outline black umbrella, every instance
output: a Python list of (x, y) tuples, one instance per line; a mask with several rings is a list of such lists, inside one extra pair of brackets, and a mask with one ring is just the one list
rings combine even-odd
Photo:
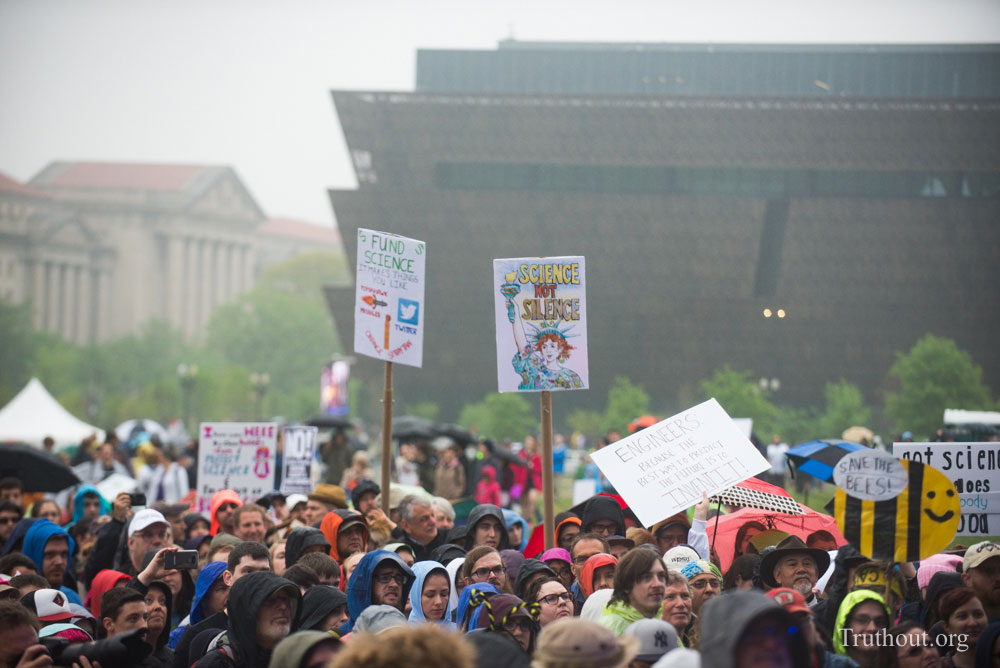
[(500, 447), (496, 447), (493, 452), (493, 455), (498, 459), (511, 464), (522, 467), (528, 467), (528, 461), (513, 453)]
[(468, 444), (476, 442), (476, 438), (466, 429), (457, 424), (445, 423), (436, 425), (434, 428), (435, 433), (440, 436), (445, 436), (451, 439), (463, 447), (467, 446)]
[(428, 440), (433, 439), (436, 435), (433, 421), (428, 419), (414, 416), (402, 416), (393, 420), (392, 433), (393, 438), (400, 441), (405, 441), (425, 439)]
[(0, 477), (14, 477), (20, 480), (27, 492), (57, 492), (80, 483), (78, 476), (57, 456), (23, 443), (0, 443)]
[(320, 429), (348, 429), (353, 428), (353, 423), (346, 417), (338, 416), (322, 415), (313, 418), (306, 423), (309, 426), (314, 426)]

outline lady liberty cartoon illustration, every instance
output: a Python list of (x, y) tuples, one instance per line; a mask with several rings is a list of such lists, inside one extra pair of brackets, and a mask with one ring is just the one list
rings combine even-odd
[(513, 333), (517, 349), (512, 361), (513, 369), (522, 377), (518, 390), (543, 390), (584, 388), (583, 383), (579, 375), (572, 370), (563, 366), (574, 347), (567, 340), (571, 326), (561, 329), (558, 322), (541, 322), (539, 327), (529, 323), (530, 333), (526, 333), (522, 319), (514, 299), (520, 291), (520, 285), (509, 279), (501, 287), (500, 292), (506, 299), (508, 318), (512, 325)]

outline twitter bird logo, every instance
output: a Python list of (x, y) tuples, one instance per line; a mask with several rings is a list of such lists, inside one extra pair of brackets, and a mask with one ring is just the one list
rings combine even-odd
[(397, 320), (401, 322), (414, 325), (418, 324), (419, 316), (419, 302), (414, 301), (403, 298), (399, 298), (399, 303)]

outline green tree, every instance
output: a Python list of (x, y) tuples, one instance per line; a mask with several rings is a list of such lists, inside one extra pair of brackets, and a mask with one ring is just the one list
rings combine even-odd
[(499, 441), (506, 438), (519, 442), (528, 434), (537, 434), (539, 430), (539, 415), (532, 403), (517, 393), (490, 393), (482, 401), (464, 406), (459, 417), (459, 424), (473, 432)]
[(871, 410), (865, 404), (861, 390), (855, 385), (842, 379), (836, 383), (827, 383), (825, 389), (825, 412), (817, 419), (818, 438), (839, 438), (846, 428), (856, 425), (868, 425), (871, 417)]
[(31, 321), (31, 313), (29, 304), (16, 305), (0, 300), (0, 339), (3, 343), (0, 347), (0, 405), (4, 404), (25, 385), (30, 378), (30, 361), (35, 350)]
[(608, 392), (607, 401), (602, 428), (605, 433), (613, 429), (624, 433), (629, 423), (636, 418), (647, 413), (649, 409), (649, 396), (641, 386), (633, 384), (626, 376), (617, 376), (612, 386)]
[(711, 378), (703, 380), (700, 385), (705, 398), (715, 398), (730, 417), (749, 417), (753, 419), (753, 429), (756, 434), (766, 441), (776, 432), (780, 421), (780, 410), (768, 399), (768, 393), (752, 380), (750, 371), (735, 371), (727, 365), (720, 369), (716, 370)]
[(440, 407), (437, 403), (430, 401), (419, 401), (421, 402), (408, 403), (404, 412), (407, 415), (425, 418), (437, 422), (440, 411)]
[(598, 411), (578, 409), (567, 415), (566, 424), (572, 432), (578, 432), (584, 434), (590, 443), (594, 442), (603, 435), (604, 416)]
[(982, 370), (972, 359), (969, 353), (959, 348), (953, 340), (926, 334), (906, 354), (898, 353), (889, 373), (890, 382), (896, 390), (885, 394), (886, 413), (895, 421), (898, 430), (909, 430), (922, 439), (929, 436), (942, 424), (944, 408), (957, 408), (973, 410), (989, 409), (993, 406), (989, 388), (982, 381)]
[(266, 397), (269, 414), (295, 418), (309, 417), (295, 412), (302, 409), (300, 402), (288, 400), (301, 389), (310, 388), (315, 397), (310, 413), (315, 412), (318, 401), (318, 380), (322, 366), (337, 349), (331, 321), (324, 306), (317, 300), (266, 287), (258, 287), (216, 310), (209, 323), (206, 346), (208, 352), (232, 365), (237, 365), (254, 372), (266, 372), (271, 380)]

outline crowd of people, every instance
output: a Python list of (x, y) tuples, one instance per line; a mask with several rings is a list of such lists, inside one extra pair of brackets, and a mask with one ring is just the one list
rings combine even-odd
[[(161, 499), (139, 508), (137, 495), (126, 491), (106, 500), (93, 484), (81, 484), (64, 506), (50, 498), (29, 499), (17, 478), (0, 479), (0, 668), (42, 668), (53, 665), (110, 668), (297, 668), (390, 666), (681, 667), (863, 667), (1000, 666), (1000, 544), (989, 541), (958, 547), (916, 563), (874, 562), (823, 530), (799, 537), (749, 522), (736, 536), (732, 563), (722, 564), (706, 532), (711, 509), (706, 497), (692, 509), (643, 528), (616, 496), (598, 495), (554, 519), (555, 546), (547, 549), (529, 540), (535, 517), (501, 507), (509, 501), (483, 475), (476, 484), (477, 503), (465, 517), (456, 517), (454, 498), (381, 489), (364, 458), (356, 459), (339, 472), (343, 486), (324, 481), (306, 495), (272, 492), (251, 502), (230, 489), (216, 492), (205, 515), (193, 511), (192, 504)], [(435, 478), (435, 490), (467, 487), (452, 456), (444, 454), (432, 477), (397, 465), (397, 475)]]

